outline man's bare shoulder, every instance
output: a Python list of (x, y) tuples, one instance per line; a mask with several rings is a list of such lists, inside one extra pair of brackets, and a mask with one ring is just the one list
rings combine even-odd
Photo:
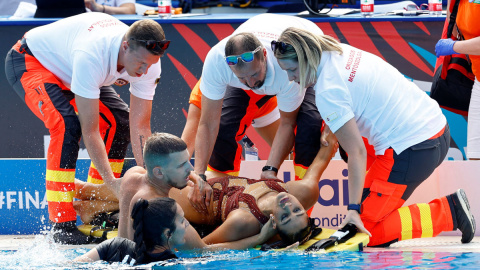
[(120, 187), (120, 193), (123, 194), (128, 193), (132, 190), (138, 191), (141, 187), (147, 184), (145, 178), (146, 174), (146, 170), (142, 167), (138, 166), (136, 166), (131, 168), (124, 174)]

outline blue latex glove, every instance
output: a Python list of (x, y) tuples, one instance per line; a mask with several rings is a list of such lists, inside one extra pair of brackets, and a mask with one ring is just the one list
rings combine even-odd
[(456, 41), (453, 40), (449, 38), (450, 39), (442, 39), (438, 41), (435, 47), (436, 57), (442, 56), (456, 54), (457, 54), (453, 49), (453, 47)]

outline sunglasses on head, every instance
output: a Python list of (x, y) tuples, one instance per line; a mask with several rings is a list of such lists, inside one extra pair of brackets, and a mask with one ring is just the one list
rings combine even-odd
[(262, 47), (263, 46), (258, 46), (254, 51), (246, 52), (239, 55), (236, 55), (226, 56), (225, 59), (228, 65), (236, 65), (238, 62), (239, 57), (243, 62), (248, 63), (253, 61), (255, 53), (257, 53)]
[(274, 40), (271, 43), (271, 47), (273, 52), (274, 52), (278, 49), (280, 53), (284, 54), (289, 47), (292, 47), (292, 45), (283, 42), (279, 42)]
[(155, 41), (157, 40), (141, 40), (133, 38), (130, 38), (130, 41), (131, 40), (143, 43), (145, 44), (145, 48), (148, 50), (160, 52), (162, 52), (166, 50), (168, 48), (171, 41), (169, 40)]

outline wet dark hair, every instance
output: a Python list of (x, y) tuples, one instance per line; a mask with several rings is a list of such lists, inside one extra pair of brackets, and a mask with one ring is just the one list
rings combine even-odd
[(136, 245), (135, 255), (136, 255), (136, 264), (142, 263), (151, 251), (157, 246), (166, 246), (168, 240), (164, 239), (164, 229), (170, 229), (170, 233), (173, 234), (175, 230), (175, 218), (177, 211), (177, 205), (174, 199), (163, 197), (149, 200), (139, 199), (133, 207), (131, 216), (133, 220), (134, 237), (134, 241)]
[(308, 222), (306, 227), (305, 227), (293, 234), (287, 234), (280, 230), (277, 232), (282, 240), (271, 244), (266, 244), (262, 245), (261, 250), (277, 249), (286, 247), (297, 242), (301, 245), (320, 233), (322, 229), (316, 226), (314, 218), (308, 218)]
[(308, 218), (308, 222), (306, 227), (295, 233), (290, 235), (285, 233), (281, 231), (277, 231), (279, 235), (285, 243), (289, 245), (298, 242), (302, 244), (309, 240), (309, 239), (312, 234), (314, 228), (316, 228), (315, 224), (314, 219), (310, 218)]
[(154, 133), (149, 137), (145, 143), (144, 150), (144, 160), (147, 170), (153, 169), (154, 167), (158, 165), (158, 161), (165, 161), (170, 153), (174, 153), (184, 151), (187, 147), (186, 143), (180, 138), (174, 135), (167, 133)]

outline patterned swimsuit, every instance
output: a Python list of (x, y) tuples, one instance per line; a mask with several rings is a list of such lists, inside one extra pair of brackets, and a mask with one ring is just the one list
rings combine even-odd
[(248, 186), (261, 182), (265, 183), (264, 194), (271, 191), (282, 192), (288, 192), (283, 186), (285, 184), (281, 180), (273, 179), (256, 180), (240, 177), (234, 177), (230, 176), (228, 177), (222, 177), (209, 179), (208, 182), (212, 187), (214, 204), (216, 204), (215, 219), (215, 223), (222, 223), (227, 218), (228, 214), (237, 209), (241, 208), (250, 212), (263, 225), (268, 221), (268, 217), (264, 215), (258, 207), (256, 202), (256, 198), (252, 195), (244, 192)]

